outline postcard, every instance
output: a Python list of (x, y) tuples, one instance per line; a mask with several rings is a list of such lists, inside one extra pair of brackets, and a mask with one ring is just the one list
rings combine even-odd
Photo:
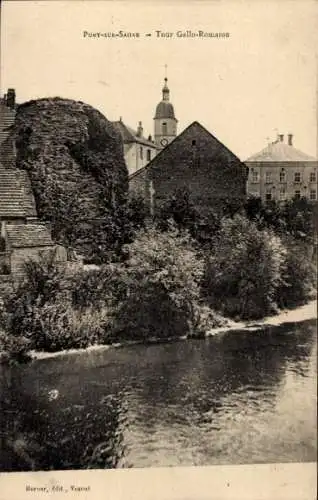
[(220, 500), (307, 499), (316, 497), (317, 415), (317, 179), (318, 175), (317, 78), (317, 3), (312, 1), (137, 1), (3, 0), (1, 7), (0, 159), (0, 360), (1, 406), (0, 499), (75, 499)]

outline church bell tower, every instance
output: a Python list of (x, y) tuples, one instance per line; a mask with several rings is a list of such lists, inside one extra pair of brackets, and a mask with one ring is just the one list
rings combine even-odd
[(164, 85), (162, 89), (162, 99), (157, 106), (154, 119), (154, 139), (155, 143), (158, 147), (163, 148), (169, 144), (177, 135), (177, 125), (178, 121), (175, 117), (174, 108), (170, 101), (170, 92), (168, 86), (168, 80), (166, 76), (164, 80)]

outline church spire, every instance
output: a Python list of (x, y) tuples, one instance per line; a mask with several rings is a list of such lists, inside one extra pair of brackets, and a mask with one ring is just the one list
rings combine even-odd
[(165, 64), (165, 71), (164, 86), (162, 90), (162, 97), (163, 101), (169, 101), (170, 96), (170, 92), (167, 84), (168, 80), (167, 75), (167, 64)]
[(162, 97), (163, 101), (169, 101), (170, 93), (167, 83), (168, 80), (167, 77), (165, 77), (164, 82), (165, 82), (162, 91)]
[(165, 65), (165, 72), (164, 85), (162, 89), (162, 101), (157, 105), (154, 120), (154, 134), (155, 142), (160, 148), (164, 147), (172, 141), (176, 137), (177, 133), (177, 119), (175, 118), (174, 109), (173, 105), (169, 102), (170, 100), (170, 91), (168, 87), (167, 69), (167, 65)]

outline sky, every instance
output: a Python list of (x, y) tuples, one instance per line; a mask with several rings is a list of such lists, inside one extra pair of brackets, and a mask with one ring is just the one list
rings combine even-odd
[[(314, 49), (318, 46), (317, 3), (309, 0), (272, 0), (262, 1), (221, 0), (101, 1), (3, 1), (1, 10), (1, 95), (10, 87), (15, 87), (19, 103), (35, 98), (59, 96), (83, 101), (97, 108), (110, 120), (118, 120), (120, 116), (126, 124), (136, 129), (138, 121), (142, 121), (146, 137), (153, 132), (153, 119), (156, 105), (160, 101), (166, 64), (171, 101), (174, 106), (180, 132), (194, 121), (198, 121), (238, 156), (243, 160), (262, 149), (279, 134), (294, 133), (294, 146), (310, 155), (317, 156), (317, 59)], [(84, 32), (115, 32), (119, 30), (141, 33), (139, 38), (84, 37)], [(226, 38), (207, 37), (203, 38), (177, 37), (177, 31), (229, 32), (230, 36)], [(157, 31), (174, 33), (171, 37), (157, 37)]]

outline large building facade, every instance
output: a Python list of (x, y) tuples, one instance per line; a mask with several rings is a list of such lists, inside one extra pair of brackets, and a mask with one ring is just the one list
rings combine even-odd
[(317, 200), (317, 189), (318, 163), (317, 159), (302, 152), (294, 147), (292, 134), (288, 134), (286, 143), (283, 134), (279, 134), (275, 141), (267, 145), (263, 150), (247, 159), (245, 162), (249, 169), (249, 173), (247, 187), (248, 196), (260, 197), (265, 202), (272, 200), (282, 201), (281, 202), (294, 198), (300, 198), (304, 197), (313, 202)]

